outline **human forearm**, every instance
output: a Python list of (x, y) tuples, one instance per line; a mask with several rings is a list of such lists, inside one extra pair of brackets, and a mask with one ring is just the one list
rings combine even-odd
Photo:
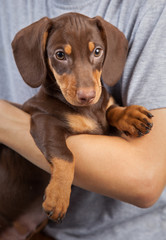
[[(145, 207), (154, 203), (161, 193), (165, 185), (165, 174), (164, 167), (166, 170), (166, 159), (162, 156), (166, 156), (165, 145), (162, 146), (160, 142), (165, 143), (166, 129), (162, 127), (166, 116), (166, 112), (164, 111), (160, 122), (154, 125), (152, 132), (146, 136), (138, 139), (128, 141), (118, 137), (113, 137), (86, 135), (73, 136), (68, 138), (67, 143), (74, 155), (76, 160), (76, 164), (74, 184), (80, 187), (106, 195), (110, 197), (119, 199), (140, 206)], [(49, 164), (36, 146), (29, 132), (30, 118), (28, 114), (16, 109), (8, 104), (6, 105), (3, 103), (1, 107), (0, 130), (0, 141), (10, 147), (41, 168), (49, 172)], [(164, 137), (158, 143), (158, 139), (162, 136)]]
[(118, 137), (94, 136), (76, 136), (68, 138), (68, 143), (76, 158), (75, 184), (88, 190), (98, 192), (113, 198), (115, 198), (143, 207), (147, 207), (153, 204), (157, 200), (165, 186), (166, 178), (166, 150), (165, 146), (166, 138), (166, 127), (165, 123), (166, 115), (166, 109), (153, 111), (152, 112), (155, 116), (153, 130), (147, 136), (139, 138), (126, 140)]
[[(117, 138), (113, 138), (102, 136), (87, 136), (75, 136), (68, 140), (68, 144), (75, 154), (76, 162), (76, 166), (74, 184), (82, 188), (92, 191), (117, 199), (142, 207), (148, 207), (155, 202), (161, 193), (164, 187), (164, 182), (160, 181), (159, 172), (163, 173), (163, 167), (162, 162), (156, 170), (153, 166), (151, 156), (147, 156), (143, 153), (135, 151), (135, 148), (130, 146), (130, 144), (123, 139)], [(104, 144), (101, 143), (103, 140)]]

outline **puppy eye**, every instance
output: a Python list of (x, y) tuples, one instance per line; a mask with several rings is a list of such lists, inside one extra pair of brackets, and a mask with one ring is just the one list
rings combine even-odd
[(102, 52), (103, 52), (101, 48), (97, 47), (99, 48), (95, 48), (94, 52), (94, 56), (97, 57), (101, 56)]
[(62, 50), (58, 50), (60, 51), (55, 52), (55, 56), (58, 60), (62, 60), (61, 61), (66, 59), (65, 54)]

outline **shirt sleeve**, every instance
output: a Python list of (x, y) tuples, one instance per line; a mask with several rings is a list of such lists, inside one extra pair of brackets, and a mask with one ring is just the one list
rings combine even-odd
[(155, 4), (151, 4), (141, 19), (134, 24), (133, 28), (132, 33), (129, 40), (129, 51), (127, 60), (121, 82), (120, 83), (122, 102), (123, 105), (128, 105), (135, 104), (142, 105), (149, 109), (166, 108), (166, 0), (160, 1), (160, 5), (157, 0)]

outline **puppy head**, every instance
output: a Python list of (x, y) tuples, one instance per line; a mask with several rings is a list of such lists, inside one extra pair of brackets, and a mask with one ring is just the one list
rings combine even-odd
[(89, 18), (83, 15), (73, 13), (69, 13), (53, 19), (43, 18), (17, 33), (12, 43), (13, 51), (17, 66), (25, 82), (32, 87), (37, 87), (42, 84), (49, 89), (48, 80), (48, 67), (54, 77), (55, 85), (59, 87), (65, 99), (71, 104), (77, 106), (82, 106), (94, 104), (99, 100), (101, 94), (102, 88), (100, 80), (101, 76), (108, 85), (112, 86), (120, 79), (124, 66), (127, 53), (127, 41), (122, 33), (116, 28), (101, 18), (99, 17), (93, 18)]

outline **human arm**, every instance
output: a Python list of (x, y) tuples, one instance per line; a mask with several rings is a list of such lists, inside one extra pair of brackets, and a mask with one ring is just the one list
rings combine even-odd
[(166, 180), (166, 148), (165, 144), (166, 140), (166, 126), (165, 122), (166, 116), (166, 109), (157, 110), (151, 111), (155, 117), (153, 118), (154, 124), (151, 132), (146, 136), (139, 138), (128, 138), (127, 140), (119, 137), (112, 137), (100, 136), (96, 137), (92, 135), (75, 136), (68, 139), (68, 145), (74, 153), (76, 158), (75, 182), (77, 186), (106, 195), (107, 196), (117, 199), (142, 207), (148, 207), (154, 204), (161, 194), (165, 186)]
[(28, 160), (33, 162), (36, 165), (48, 172), (50, 171), (50, 168), (48, 163), (43, 155), (40, 151), (36, 146), (34, 141), (30, 134), (30, 118), (29, 114), (26, 113), (15, 107), (7, 102), (3, 100), (0, 100), (0, 142), (16, 151), (17, 152)]
[[(80, 135), (69, 137), (67, 143), (70, 149), (73, 153), (76, 160), (75, 175), (73, 184), (82, 188), (99, 193), (142, 207), (148, 207), (156, 202), (165, 187), (166, 177), (166, 150), (165, 146), (166, 138), (166, 126), (165, 122), (166, 116), (166, 109), (152, 111), (154, 123), (151, 133), (141, 138), (127, 140), (119, 137), (96, 136), (90, 135)], [(49, 164), (36, 146), (29, 132), (30, 124), (30, 119), (29, 115), (3, 101), (0, 101), (0, 106), (1, 110), (0, 117), (0, 142), (4, 143), (18, 152), (36, 165), (49, 172)]]

